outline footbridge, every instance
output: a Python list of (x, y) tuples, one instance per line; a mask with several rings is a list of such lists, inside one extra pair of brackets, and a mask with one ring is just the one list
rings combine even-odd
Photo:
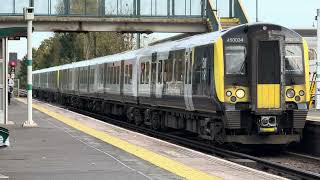
[(0, 24), (2, 28), (17, 27), (25, 27), (26, 23), (23, 18), (23, 7), (34, 7), (35, 18), (33, 24), (34, 31), (73, 32), (106, 31), (129, 32), (144, 32), (148, 33), (157, 32), (199, 33), (218, 30), (222, 28), (249, 22), (242, 5), (241, 0), (228, 0), (230, 13), (228, 17), (219, 17), (217, 13), (217, 2), (226, 0), (8, 0), (0, 6)]

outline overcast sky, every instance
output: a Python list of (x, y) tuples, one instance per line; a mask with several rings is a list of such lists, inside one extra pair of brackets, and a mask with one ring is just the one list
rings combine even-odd
[[(312, 28), (313, 24), (315, 24), (316, 9), (320, 7), (320, 0), (259, 0), (259, 21), (279, 24), (291, 28)], [(9, 52), (18, 52), (18, 57), (21, 59), (26, 53), (27, 44), (26, 43), (26, 38), (19, 41), (9, 41)], [(244, 5), (246, 9), (251, 22), (255, 22), (256, 16), (256, 5), (255, 0), (243, 0)], [(52, 33), (44, 32), (34, 32), (33, 47), (39, 47), (41, 41), (52, 36)], [(218, 0), (218, 5), (219, 13), (223, 16), (228, 16), (227, 6), (228, 8), (227, 0)], [(151, 35), (157, 39), (164, 38), (170, 36), (169, 34), (158, 33)]]

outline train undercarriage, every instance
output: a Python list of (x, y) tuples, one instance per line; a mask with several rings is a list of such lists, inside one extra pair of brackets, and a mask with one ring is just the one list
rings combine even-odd
[[(235, 144), (259, 145), (263, 144), (276, 145), (285, 145), (294, 142), (299, 142), (301, 138), (302, 129), (286, 128), (281, 122), (277, 128), (281, 128), (281, 130), (277, 130), (277, 133), (273, 132), (263, 132), (259, 131), (261, 121), (261, 117), (267, 117), (265, 116), (257, 115), (253, 115), (249, 112), (244, 111), (237, 115), (246, 117), (246, 123), (241, 125), (246, 127), (235, 129), (227, 129), (230, 112), (218, 112), (214, 113), (196, 112), (192, 112), (176, 109), (143, 105), (139, 104), (117, 102), (91, 96), (60, 93), (40, 90), (34, 90), (34, 97), (48, 102), (60, 104), (64, 106), (75, 108), (99, 114), (108, 116), (112, 115), (124, 121), (135, 124), (139, 126), (146, 126), (156, 130), (161, 130), (172, 129), (185, 132), (190, 132), (198, 136), (203, 139), (209, 140), (217, 144), (226, 144), (230, 143)], [(283, 118), (288, 116), (292, 116), (292, 111), (284, 113)], [(256, 120), (259, 118), (251, 118), (253, 117), (260, 117), (260, 120)], [(284, 122), (286, 120), (280, 120)], [(271, 117), (275, 116), (267, 116)]]

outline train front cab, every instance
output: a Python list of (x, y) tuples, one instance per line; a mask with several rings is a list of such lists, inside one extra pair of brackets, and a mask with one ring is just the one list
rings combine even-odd
[(290, 30), (280, 26), (269, 24), (256, 24), (252, 25), (246, 25), (230, 30), (222, 36), (222, 40), (218, 40), (217, 44), (223, 48), (224, 56), (219, 58), (224, 62), (223, 93), (221, 89), (217, 89), (217, 95), (219, 100), (225, 104), (224, 119), (226, 130), (226, 141), (244, 144), (286, 144), (300, 141), (308, 110), (309, 92), (309, 77), (308, 48), (306, 43), (301, 36)]

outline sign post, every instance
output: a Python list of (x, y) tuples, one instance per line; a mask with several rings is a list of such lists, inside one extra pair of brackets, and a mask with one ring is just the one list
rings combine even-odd
[(33, 121), (32, 116), (32, 21), (34, 18), (34, 8), (32, 7), (27, 7), (29, 8), (24, 8), (24, 17), (27, 22), (27, 67), (27, 101), (28, 117), (27, 121), (24, 122), (23, 126), (26, 127), (37, 127), (37, 124)]

